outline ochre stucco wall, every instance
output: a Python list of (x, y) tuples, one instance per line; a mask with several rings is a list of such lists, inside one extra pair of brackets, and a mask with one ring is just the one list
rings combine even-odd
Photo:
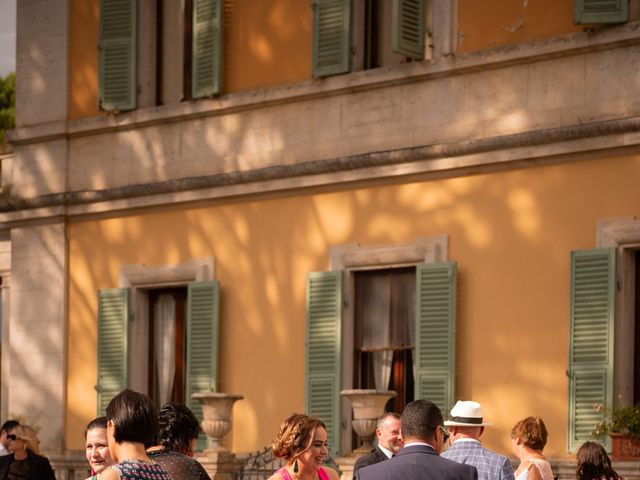
[(577, 26), (573, 24), (573, 10), (574, 0), (494, 0), (488, 1), (466, 0), (458, 0), (458, 52), (465, 52), (501, 46), (533, 41), (583, 30), (583, 26)]
[(99, 20), (100, 4), (99, 0), (70, 0), (70, 10), (69, 27), (70, 31), (69, 60), (69, 96), (68, 113), (69, 119), (73, 119), (96, 116), (101, 114), (98, 103), (98, 60)]
[(330, 247), (340, 244), (406, 244), (421, 236), (449, 234), (449, 259), (457, 261), (459, 273), (458, 291), (456, 397), (483, 402), (487, 418), (496, 424), (485, 432), (486, 444), (510, 454), (509, 428), (526, 415), (542, 415), (551, 433), (546, 451), (550, 457), (566, 457), (569, 255), (572, 250), (594, 248), (597, 219), (640, 214), (638, 187), (640, 156), (587, 161), (449, 179), (233, 203), (159, 213), (72, 223), (68, 228), (70, 274), (67, 445), (71, 449), (82, 448), (83, 425), (95, 415), (97, 289), (117, 287), (120, 267), (125, 264), (169, 264), (214, 255), (216, 278), (222, 283), (219, 390), (246, 396), (235, 405), (233, 451), (255, 450), (270, 443), (282, 418), (304, 406), (305, 287), (307, 272), (327, 269)]
[(224, 23), (224, 92), (236, 92), (299, 82), (311, 79), (312, 47), (312, 13), (311, 2), (296, 0), (225, 0)]

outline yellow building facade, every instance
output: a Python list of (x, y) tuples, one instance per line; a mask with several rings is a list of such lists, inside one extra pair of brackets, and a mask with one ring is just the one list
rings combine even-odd
[[(528, 415), (542, 416), (550, 432), (545, 454), (559, 463), (570, 460), (593, 413), (581, 411), (591, 398), (626, 403), (639, 401), (640, 373), (635, 359), (640, 229), (639, 83), (640, 41), (633, 2), (623, 22), (588, 18), (589, 24), (574, 23), (584, 2), (545, 0), (535, 2), (444, 0), (404, 2), (257, 0), (135, 2), (133, 108), (106, 108), (103, 59), (109, 1), (62, 0), (18, 5), (18, 119), (11, 139), (16, 154), (10, 169), (11, 193), (0, 214), (11, 253), (7, 337), (3, 336), (3, 413), (33, 415), (33, 421), (53, 425), (43, 439), (50, 450), (81, 451), (84, 425), (98, 413), (101, 292), (116, 288), (128, 290), (127, 348), (121, 362), (131, 387), (146, 389), (158, 358), (151, 328), (156, 295), (173, 291), (184, 303), (188, 284), (201, 279), (218, 285), (217, 338), (211, 345), (217, 371), (216, 390), (245, 396), (235, 407), (228, 444), (233, 452), (251, 452), (270, 444), (282, 419), (292, 412), (308, 410), (312, 386), (309, 280), (311, 272), (338, 272), (342, 282), (333, 396), (333, 438), (342, 454), (352, 449), (350, 408), (337, 390), (371, 386), (366, 369), (373, 350), (360, 345), (370, 307), (359, 290), (367, 274), (406, 269), (415, 280), (418, 264), (455, 264), (446, 380), (452, 400), (480, 401), (490, 422), (483, 438), (488, 446), (510, 456), (510, 427)], [(602, 313), (604, 359), (582, 377), (580, 298), (580, 251), (610, 252), (604, 293), (617, 281)], [(189, 87), (195, 77), (196, 13), (208, 4), (215, 10), (218, 90), (199, 99)], [(327, 75), (319, 70), (319, 11), (331, 7), (346, 12), (347, 71)], [(419, 8), (424, 52), (416, 58), (393, 51), (395, 4)], [(423, 368), (413, 337), (398, 349), (412, 351), (409, 363), (394, 360), (393, 368)], [(430, 365), (399, 382), (408, 393)], [(29, 397), (34, 386), (47, 393), (49, 402)], [(589, 390), (593, 377), (604, 387)]]

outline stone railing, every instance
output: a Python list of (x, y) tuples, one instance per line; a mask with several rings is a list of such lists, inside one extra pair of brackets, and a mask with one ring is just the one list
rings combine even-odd
[(90, 474), (90, 470), (86, 459), (83, 452), (79, 451), (68, 451), (64, 453), (52, 453), (44, 452), (44, 454), (49, 460), (55, 472), (56, 478), (58, 480), (85, 480)]

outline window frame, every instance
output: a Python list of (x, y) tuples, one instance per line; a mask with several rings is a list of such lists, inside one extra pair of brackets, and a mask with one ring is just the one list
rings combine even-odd
[[(330, 260), (329, 271), (343, 271), (343, 298), (345, 306), (343, 310), (342, 322), (341, 383), (340, 389), (351, 389), (353, 384), (355, 340), (354, 336), (355, 324), (355, 306), (353, 300), (355, 293), (355, 285), (354, 272), (365, 270), (415, 266), (422, 263), (448, 262), (448, 235), (443, 234), (426, 237), (420, 237), (410, 244), (392, 245), (362, 246), (358, 244), (336, 245), (330, 249)], [(340, 402), (340, 417), (342, 426), (340, 436), (342, 450), (346, 450), (346, 446), (351, 445), (352, 437), (352, 414), (349, 402)]]
[(634, 362), (628, 360), (634, 358), (635, 309), (640, 307), (635, 304), (635, 254), (640, 248), (640, 220), (633, 217), (618, 217), (598, 220), (596, 230), (596, 248), (616, 248), (616, 276), (614, 352), (614, 397), (619, 404), (632, 404), (634, 395), (633, 376)]

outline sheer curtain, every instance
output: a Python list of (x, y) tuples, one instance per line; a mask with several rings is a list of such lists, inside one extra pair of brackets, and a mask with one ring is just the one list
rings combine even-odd
[(415, 317), (415, 275), (413, 271), (395, 270), (367, 272), (359, 276), (356, 286), (356, 311), (359, 333), (356, 343), (359, 349), (370, 352), (373, 364), (375, 388), (385, 390), (389, 388), (393, 362), (394, 350), (405, 348), (413, 344)]
[(159, 404), (162, 405), (171, 400), (171, 395), (173, 388), (176, 361), (175, 340), (176, 321), (175, 317), (176, 303), (172, 295), (164, 293), (159, 295), (155, 303), (154, 314), (154, 346), (156, 362), (155, 366), (157, 375), (158, 387), (158, 396)]

